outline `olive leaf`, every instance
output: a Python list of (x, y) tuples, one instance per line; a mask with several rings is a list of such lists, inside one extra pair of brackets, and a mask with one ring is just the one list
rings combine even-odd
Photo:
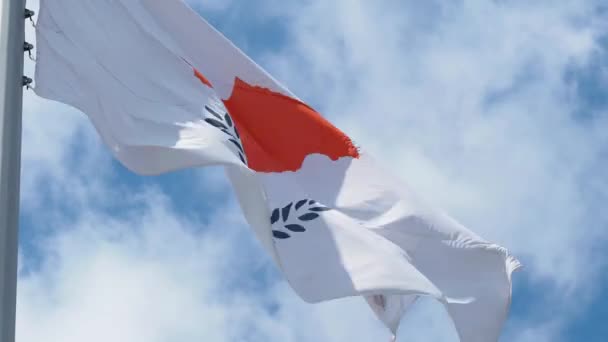
[(235, 137), (226, 129), (221, 129), (221, 131), (230, 136), (231, 137)]
[(282, 209), (282, 217), (284, 222), (286, 222), (289, 217), (289, 215), (291, 208), (293, 204), (292, 202)]
[(222, 120), (222, 118), (220, 114), (219, 114), (214, 110), (209, 107), (210, 106), (205, 105), (205, 109), (210, 113), (216, 117), (220, 120)]
[(286, 226), (284, 227), (293, 232), (305, 232), (306, 230), (303, 226), (296, 224), (290, 224), (288, 225), (284, 225)]
[(286, 239), (290, 237), (290, 235), (284, 232), (276, 230), (273, 230), (272, 232), (274, 237), (278, 239)]
[(278, 207), (277, 209), (274, 209), (272, 214), (271, 217), (271, 224), (273, 224), (277, 222), (280, 215)]
[(312, 207), (314, 208), (309, 208), (310, 211), (317, 212), (322, 212), (331, 210), (331, 208), (325, 207)]
[(225, 118), (225, 122), (227, 123), (230, 128), (231, 126), (232, 128), (233, 124), (231, 117), (226, 113), (224, 117)]
[(310, 221), (315, 219), (319, 217), (319, 214), (313, 213), (308, 213), (299, 217), (299, 220), (304, 221)]
[(239, 150), (242, 153), (244, 153), (244, 151), (240, 144), (240, 143), (233, 139), (229, 139), (229, 141), (235, 145)]
[(298, 201), (296, 204), (295, 209), (298, 210), (309, 200), (306, 199), (305, 199)]
[(229, 129), (223, 123), (217, 120), (210, 118), (206, 118), (205, 121), (210, 124), (218, 128), (225, 129)]

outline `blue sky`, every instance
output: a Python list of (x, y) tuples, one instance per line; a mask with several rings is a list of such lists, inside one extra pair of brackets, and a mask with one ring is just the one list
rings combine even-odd
[[(604, 98), (608, 87), (608, 14), (600, 1), (491, 1), (308, 0), (194, 1), (189, 2), (213, 24), (300, 97), (311, 103), (431, 202), (443, 208), (484, 237), (508, 247), (525, 265), (514, 277), (513, 306), (502, 341), (605, 341), (608, 336), (605, 320), (608, 304), (606, 267), (608, 182), (604, 171), (608, 163), (608, 101)], [(25, 97), (19, 294), (18, 299), (18, 341), (40, 341), (173, 341), (177, 340), (244, 341), (370, 341), (389, 337), (360, 299), (347, 299), (316, 305), (304, 304), (288, 287), (248, 230), (221, 168), (186, 170), (157, 177), (136, 177), (112, 159), (84, 115), (65, 106), (45, 101), (28, 92)], [(409, 341), (457, 341), (442, 307), (425, 300), (404, 318), (400, 338)], [(31, 76), (34, 64), (27, 62), (26, 70)]]

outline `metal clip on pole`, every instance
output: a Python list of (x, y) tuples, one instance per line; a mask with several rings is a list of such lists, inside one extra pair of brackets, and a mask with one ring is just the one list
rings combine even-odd
[[(23, 45), (23, 51), (28, 53), (28, 57), (32, 60), (35, 61), (35, 60), (32, 55), (32, 51), (34, 47), (34, 45), (28, 42), (24, 42)], [(29, 90), (31, 85), (33, 81), (32, 79), (26, 76), (22, 76), (22, 86), (27, 87), (25, 88)], [(35, 16), (35, 12), (31, 10), (26, 8), (24, 14), (24, 18), (30, 20), (35, 26), (33, 19), (34, 14)]]
[(25, 89), (30, 89), (30, 86), (33, 81), (32, 79), (26, 76), (22, 76), (22, 85), (27, 88)]
[(28, 42), (24, 42), (24, 52), (27, 52), (30, 60), (35, 61), (35, 58), (33, 58), (32, 51), (34, 47), (34, 45)]
[(35, 16), (35, 11), (31, 10), (26, 8), (25, 11), (25, 16), (24, 14), (25, 19), (29, 19), (34, 27), (36, 26), (34, 21), (33, 18), (34, 14)]

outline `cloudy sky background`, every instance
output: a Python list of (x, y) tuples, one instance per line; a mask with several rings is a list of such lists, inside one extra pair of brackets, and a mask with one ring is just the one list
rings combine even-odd
[[(191, 5), (268, 71), (353, 137), (355, 141), (425, 197), (486, 238), (509, 248), (525, 265), (514, 277), (513, 306), (502, 341), (605, 341), (607, 337), (608, 295), (603, 288), (608, 284), (608, 175), (608, 6), (599, 1), (444, 0), (295, 0), (190, 0)], [(302, 302), (284, 282), (247, 227), (221, 168), (186, 170), (157, 177), (137, 177), (113, 160), (85, 116), (70, 107), (40, 99), (30, 91), (25, 93), (17, 337), (19, 342), (147, 341), (385, 341), (389, 335), (360, 299), (346, 299), (313, 306)], [(442, 307), (430, 300), (421, 302), (405, 317), (399, 337), (404, 341), (458, 341)], [(33, 62), (26, 62), (26, 74), (33, 75)]]

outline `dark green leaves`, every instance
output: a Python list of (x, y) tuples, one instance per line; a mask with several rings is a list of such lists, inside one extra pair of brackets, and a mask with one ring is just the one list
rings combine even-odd
[(308, 201), (305, 199), (301, 200), (296, 203), (295, 209), (298, 210)]
[[(273, 210), (270, 220), (272, 225), (278, 222), (281, 218), (284, 223), (283, 228), (294, 233), (301, 233), (306, 232), (306, 228), (302, 223), (314, 220), (320, 217), (321, 213), (332, 209), (319, 204), (313, 200), (303, 199), (296, 202), (292, 202), (281, 208), (277, 208)], [(292, 236), (287, 232), (274, 229), (276, 230), (272, 230), (273, 236), (277, 239), (287, 239)], [(293, 222), (297, 219), (297, 223)], [(297, 218), (293, 218), (294, 215)]]
[(306, 230), (303, 226), (296, 224), (289, 224), (285, 226), (285, 228), (293, 232), (305, 232)]
[(228, 127), (221, 122), (217, 120), (210, 118), (206, 118), (205, 121), (211, 125), (218, 128), (223, 129), (228, 129)]
[(289, 216), (290, 211), (293, 204), (294, 203), (290, 203), (290, 204), (283, 208), (282, 211), (282, 217), (284, 222), (286, 222)]
[(308, 213), (299, 217), (299, 220), (304, 221), (310, 221), (315, 219), (319, 217), (319, 214), (313, 213)]
[(277, 208), (278, 209), (274, 209), (271, 216), (271, 224), (273, 224), (277, 222), (279, 218), (280, 212), (279, 214), (279, 209)]
[(322, 212), (331, 210), (330, 208), (326, 207), (312, 207), (314, 208), (309, 208), (309, 211), (316, 212)]
[(215, 110), (211, 109), (209, 106), (205, 105), (205, 109), (211, 114), (213, 115), (220, 120), (222, 120), (222, 116), (218, 114)]
[(290, 237), (290, 235), (284, 232), (276, 230), (273, 230), (272, 232), (274, 237), (278, 239), (286, 239)]
[(232, 138), (227, 141), (230, 141), (237, 149), (236, 153), (242, 162), (247, 165), (245, 154), (240, 137), (234, 122), (228, 113), (223, 111), (223, 116), (217, 111), (206, 105), (205, 110), (211, 114), (215, 118), (209, 117), (205, 118), (204, 121), (213, 126), (219, 129), (224, 133)]
[(225, 121), (228, 125), (230, 127), (234, 126), (233, 125), (233, 123), (231, 118), (226, 112), (225, 117)]
[(239, 150), (242, 153), (244, 153), (243, 149), (240, 144), (240, 143), (233, 139), (229, 139), (229, 141), (235, 145)]

